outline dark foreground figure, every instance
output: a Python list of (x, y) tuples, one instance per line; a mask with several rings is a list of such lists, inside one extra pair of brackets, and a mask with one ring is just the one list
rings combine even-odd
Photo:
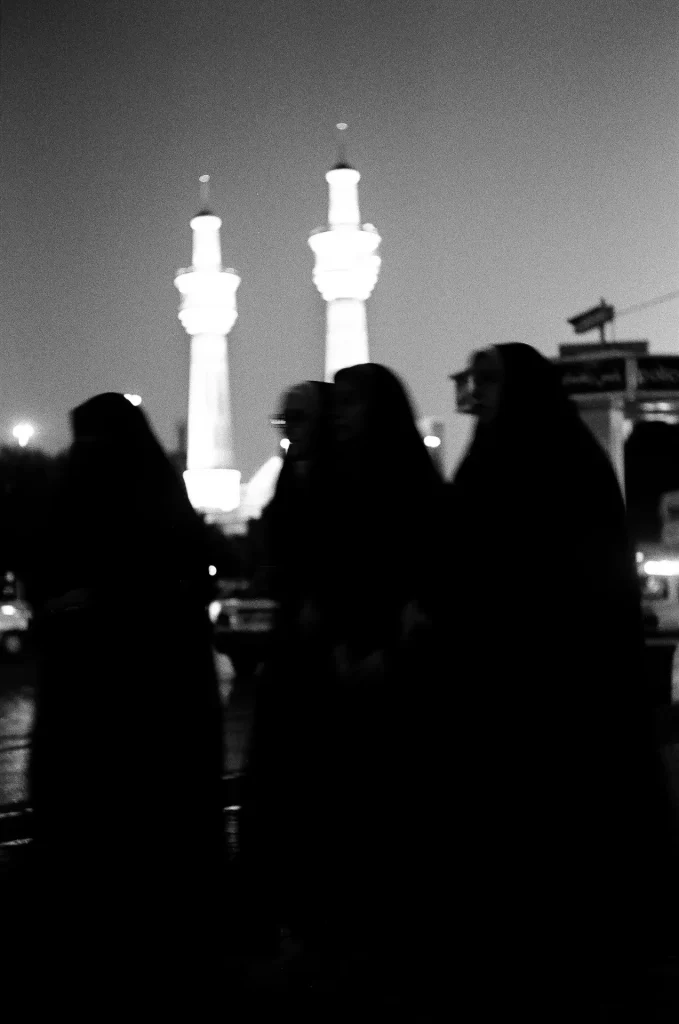
[[(411, 688), (432, 720), (441, 723), (442, 689), (434, 684), (432, 608), (438, 538), (436, 514), (442, 507), (443, 485), (418, 434), (406, 393), (397, 378), (383, 366), (368, 364), (339, 372), (334, 389), (310, 382), (285, 396), (290, 446), (275, 498), (267, 512), (270, 557), (280, 608), (276, 642), (260, 687), (244, 816), (244, 862), (255, 872), (254, 891), (269, 894), (260, 921), (261, 951), (276, 945), (276, 923), (287, 925), (304, 950), (289, 967), (301, 984), (345, 994), (355, 1012), (365, 999), (391, 1006), (390, 1015), (416, 994), (423, 1003), (442, 976), (432, 959), (443, 929), (441, 844), (434, 840), (448, 832), (440, 803), (445, 754), (437, 728), (414, 728), (409, 708)], [(303, 414), (307, 429), (298, 433), (297, 416)]]
[(324, 904), (314, 880), (320, 867), (317, 834), (319, 809), (330, 797), (318, 757), (326, 741), (322, 723), (328, 688), (324, 684), (329, 668), (326, 595), (328, 566), (325, 548), (329, 506), (328, 485), (332, 467), (330, 436), (331, 385), (306, 380), (284, 394), (281, 411), (290, 445), (278, 481), (275, 494), (262, 516), (261, 533), (264, 539), (262, 559), (267, 588), (279, 605), (270, 653), (258, 682), (253, 729), (243, 803), (240, 864), (247, 893), (242, 915), (242, 938), (245, 946), (259, 952), (272, 954), (278, 951), (281, 925), (291, 928), (297, 938), (306, 936), (311, 922)]
[[(471, 446), (453, 481), (450, 494), (451, 558), (459, 588), (453, 612), (457, 641), (459, 804), (451, 810), (459, 830), (460, 911), (457, 921), (469, 974), (476, 982), (479, 1018), (504, 1006), (522, 1020), (599, 1020), (613, 992), (631, 1012), (630, 1020), (644, 1020), (644, 973), (648, 964), (676, 951), (677, 861), (665, 782), (654, 744), (651, 703), (644, 689), (642, 632), (633, 553), (628, 539), (623, 502), (610, 464), (563, 391), (554, 368), (531, 347), (518, 345), (501, 345), (476, 355), (472, 365), (478, 422)], [(476, 611), (487, 601), (490, 586), (497, 609), (491, 640)], [(495, 983), (490, 991), (484, 982), (490, 963)]]
[(40, 668), (30, 773), (34, 826), (34, 892), (28, 960), (33, 964), (35, 985), (51, 983), (72, 997), (89, 986), (112, 996), (137, 989), (157, 998), (208, 990), (215, 981), (225, 914), (221, 896), (224, 864), (220, 795), (222, 759), (221, 716), (206, 606), (208, 577), (202, 526), (141, 411), (114, 393), (91, 399), (72, 413), (74, 438), (61, 487), (50, 512), (38, 630)]

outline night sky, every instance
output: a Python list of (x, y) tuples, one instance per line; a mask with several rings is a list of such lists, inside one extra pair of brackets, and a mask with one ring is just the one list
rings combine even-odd
[[(212, 209), (222, 217), (223, 262), (240, 271), (239, 318), (229, 340), (236, 453), (246, 479), (277, 447), (268, 419), (284, 386), (323, 373), (324, 304), (312, 284), (308, 234), (327, 216), (326, 171), (336, 159), (336, 121), (347, 121), (347, 155), (360, 172), (361, 219), (374, 223), (382, 236), (382, 271), (368, 309), (371, 357), (396, 369), (408, 383), (422, 414), (442, 414), (447, 424), (447, 462), (454, 463), (466, 438), (468, 422), (454, 413), (449, 373), (463, 366), (470, 349), (496, 342), (522, 339), (550, 356), (573, 335), (565, 319), (605, 298), (621, 309), (679, 288), (679, 7), (674, 0), (513, 0), (69, 0), (5, 0), (2, 5), (0, 204), (0, 437), (7, 440), (17, 419), (34, 421), (41, 446), (54, 451), (68, 442), (68, 409), (100, 390), (138, 392), (163, 442), (172, 448), (187, 401), (189, 341), (178, 322), (174, 272), (191, 262), (190, 218), (199, 208), (198, 175), (212, 175)], [(656, 351), (679, 352), (679, 300), (619, 319), (617, 338), (648, 338)]]

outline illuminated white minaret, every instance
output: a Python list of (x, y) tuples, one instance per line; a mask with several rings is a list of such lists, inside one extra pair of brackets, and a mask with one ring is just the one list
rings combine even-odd
[(189, 497), (194, 507), (208, 511), (230, 511), (238, 506), (240, 499), (240, 474), (234, 467), (230, 397), (227, 337), (237, 318), (236, 292), (241, 280), (233, 269), (222, 269), (220, 237), (221, 220), (207, 209), (209, 174), (201, 176), (204, 207), (190, 222), (193, 233), (193, 266), (178, 272), (174, 283), (181, 295), (179, 319), (191, 339), (191, 348), (188, 417), (187, 469), (184, 475)]
[[(381, 261), (376, 252), (381, 240), (373, 224), (360, 224), (358, 193), (359, 173), (341, 156), (336, 166), (326, 174), (329, 190), (328, 226), (313, 231), (308, 241), (316, 257), (313, 278), (315, 284), (327, 304), (325, 367), (325, 381), (331, 381), (335, 372), (343, 367), (369, 361), (366, 303), (376, 283)], [(346, 130), (346, 124), (338, 124), (338, 130)]]

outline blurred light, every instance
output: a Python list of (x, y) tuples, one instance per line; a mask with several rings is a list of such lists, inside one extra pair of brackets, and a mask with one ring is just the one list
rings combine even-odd
[(208, 607), (208, 612), (210, 620), (213, 624), (216, 622), (219, 617), (221, 610), (221, 603), (219, 600), (211, 601)]
[(432, 448), (436, 448), (439, 447), (441, 443), (441, 439), (433, 435), (428, 435), (423, 438), (425, 446)]
[(290, 444), (290, 440), (287, 438), (283, 438), (280, 442), (280, 445), (286, 452), (289, 448)]
[(34, 428), (30, 423), (22, 423), (15, 426), (12, 431), (13, 435), (21, 447), (25, 447), (36, 432)]
[(666, 559), (662, 560), (650, 560), (645, 562), (644, 566), (644, 570), (647, 575), (668, 576), (679, 576), (679, 560), (673, 559)]
[(131, 404), (135, 406), (139, 406), (142, 402), (141, 396), (134, 394), (125, 394), (124, 396)]
[(655, 576), (646, 576), (642, 592), (642, 597), (648, 600), (663, 600), (668, 598), (668, 589), (669, 585), (667, 577)]
[(199, 509), (227, 512), (236, 509), (240, 504), (240, 472), (232, 469), (193, 469), (184, 471), (184, 479), (189, 499), (194, 508)]
[(217, 569), (214, 565), (210, 565), (209, 568), (209, 575), (214, 577), (217, 573)]
[(1, 605), (0, 610), (4, 615), (12, 615), (16, 614), (16, 608), (12, 605)]
[(643, 552), (639, 551), (637, 552), (636, 553), (636, 560), (637, 564), (641, 564), (644, 560), (644, 556)]
[[(648, 413), (643, 415), (643, 421), (646, 423), (659, 422), (674, 426), (679, 422), (679, 418), (676, 414), (662, 413)], [(627, 436), (625, 435), (625, 440)]]

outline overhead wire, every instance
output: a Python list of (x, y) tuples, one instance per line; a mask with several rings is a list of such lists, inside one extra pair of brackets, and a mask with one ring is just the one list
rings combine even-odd
[(673, 291), (646, 301), (632, 305), (615, 313), (616, 319), (634, 312), (678, 298), (679, 298), (679, 290)]

